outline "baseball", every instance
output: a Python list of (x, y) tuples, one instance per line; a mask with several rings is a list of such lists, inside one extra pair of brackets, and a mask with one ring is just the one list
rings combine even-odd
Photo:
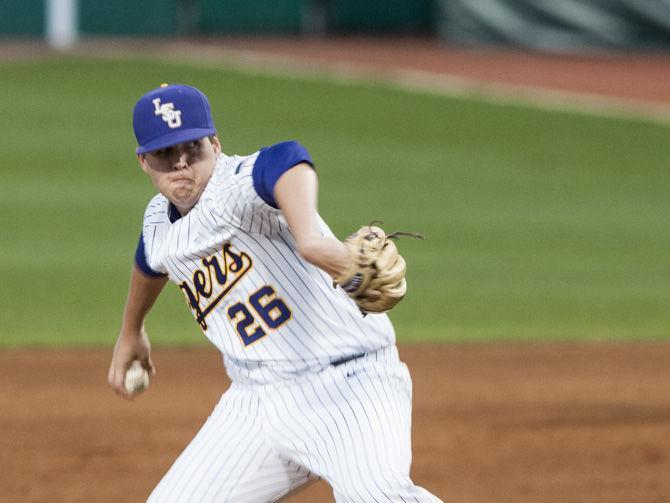
[(149, 386), (149, 374), (142, 366), (139, 360), (134, 360), (126, 372), (125, 377), (125, 387), (128, 392), (133, 395), (136, 395), (144, 391)]

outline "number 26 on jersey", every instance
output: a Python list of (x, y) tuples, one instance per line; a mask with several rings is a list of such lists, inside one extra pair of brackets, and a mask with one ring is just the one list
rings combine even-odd
[(227, 308), (228, 317), (233, 324), (244, 345), (247, 346), (257, 341), (267, 335), (267, 330), (275, 330), (288, 321), (292, 315), (291, 311), (282, 299), (277, 296), (273, 286), (265, 285), (250, 295), (246, 303), (238, 302)]

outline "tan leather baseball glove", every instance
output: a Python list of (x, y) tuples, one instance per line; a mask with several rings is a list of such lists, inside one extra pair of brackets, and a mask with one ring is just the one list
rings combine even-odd
[(416, 234), (397, 232), (388, 235), (380, 228), (371, 224), (360, 228), (343, 242), (350, 252), (351, 259), (348, 268), (339, 276), (335, 279), (335, 284), (340, 285), (343, 289), (357, 304), (363, 313), (381, 313), (392, 309), (405, 295), (407, 287), (405, 278), (406, 270), (406, 263), (392, 240), (395, 236), (404, 235), (423, 238)]

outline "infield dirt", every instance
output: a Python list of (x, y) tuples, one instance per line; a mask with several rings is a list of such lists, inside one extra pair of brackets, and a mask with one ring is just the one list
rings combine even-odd
[[(414, 387), (412, 479), (449, 502), (567, 503), (571, 502), (658, 503), (670, 501), (670, 405), (667, 398), (670, 387), (670, 343), (593, 343), (577, 344), (401, 346), (401, 355), (412, 371)], [(134, 502), (143, 500), (204, 421), (228, 383), (217, 352), (213, 349), (158, 349), (153, 353), (158, 372), (147, 393), (128, 403), (115, 395), (105, 382), (110, 351), (0, 351), (0, 408), (3, 412), (0, 433), (0, 465), (2, 469), (0, 502)], [(318, 482), (284, 500), (294, 503), (334, 501), (326, 483)]]

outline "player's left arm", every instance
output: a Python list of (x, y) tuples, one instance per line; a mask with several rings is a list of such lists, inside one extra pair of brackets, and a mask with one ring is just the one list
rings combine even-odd
[(125, 388), (124, 380), (127, 369), (134, 360), (139, 360), (144, 368), (153, 375), (155, 371), (154, 365), (151, 359), (151, 345), (144, 326), (145, 319), (167, 282), (167, 276), (150, 276), (140, 269), (137, 264), (133, 264), (126, 305), (124, 309), (121, 329), (113, 353), (112, 360), (108, 373), (108, 383), (118, 394), (125, 398), (129, 399), (133, 397)]
[(316, 172), (308, 163), (302, 162), (285, 171), (276, 182), (273, 193), (277, 205), (284, 215), (295, 239), (298, 251), (304, 259), (325, 271), (333, 277), (337, 277), (348, 265), (350, 261), (350, 255), (345, 245), (336, 238), (322, 235), (319, 226), (319, 219), (317, 209), (318, 184)]

